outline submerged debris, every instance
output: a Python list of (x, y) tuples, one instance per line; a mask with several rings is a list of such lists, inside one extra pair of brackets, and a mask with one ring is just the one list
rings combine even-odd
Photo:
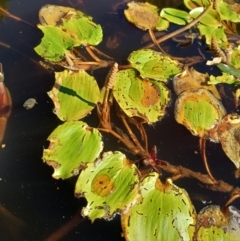
[(32, 98), (30, 98), (24, 102), (23, 107), (28, 110), (33, 108), (35, 105), (36, 103), (37, 105), (36, 99)]

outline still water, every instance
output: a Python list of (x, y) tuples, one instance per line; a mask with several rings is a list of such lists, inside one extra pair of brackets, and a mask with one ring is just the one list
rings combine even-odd
[[(0, 231), (1, 235), (0, 240), (32, 240), (60, 240), (56, 238), (48, 238), (59, 229), (60, 231), (59, 237), (64, 236), (62, 240), (76, 240), (97, 241), (124, 240), (121, 236), (120, 221), (118, 217), (109, 222), (99, 220), (92, 224), (87, 220), (82, 220), (78, 218), (74, 218), (85, 203), (84, 199), (76, 199), (73, 194), (76, 177), (65, 181), (55, 180), (51, 177), (53, 170), (41, 160), (43, 148), (48, 146), (46, 139), (56, 126), (62, 122), (52, 113), (53, 105), (46, 93), (52, 88), (54, 81), (54, 76), (52, 72), (44, 69), (36, 63), (41, 59), (32, 49), (40, 42), (42, 34), (39, 30), (24, 23), (5, 16), (1, 16), (0, 23), (0, 41), (8, 46), (0, 45), (0, 58), (5, 76), (5, 83), (12, 95), (13, 105), (12, 113), (8, 122), (4, 140), (5, 148), (0, 150)], [(44, 4), (53, 4), (74, 7), (92, 16), (95, 22), (103, 25), (104, 39), (98, 47), (107, 54), (113, 57), (120, 63), (124, 63), (130, 52), (140, 47), (144, 32), (137, 29), (126, 21), (123, 15), (124, 1), (116, 0), (43, 0), (34, 1), (30, 0), (1, 0), (0, 6), (34, 26), (38, 23), (38, 11)], [(205, 173), (200, 156), (196, 154), (198, 150), (198, 138), (192, 136), (184, 127), (177, 124), (173, 118), (173, 109), (170, 105), (167, 116), (153, 128), (147, 128), (150, 136), (150, 145), (157, 145), (159, 152), (159, 158), (164, 159), (176, 165), (181, 165)], [(208, 153), (211, 167), (217, 179), (222, 179), (236, 186), (240, 183), (233, 177), (234, 167), (223, 153), (219, 144), (208, 143)], [(202, 190), (194, 181), (180, 180), (177, 185), (187, 188), (198, 210), (205, 206), (200, 200), (206, 199), (220, 205), (228, 199), (226, 195), (219, 193), (204, 193), (205, 196), (198, 198)], [(34, 98), (37, 102), (33, 109), (27, 110), (22, 106), (28, 98)], [(105, 68), (92, 72), (96, 79), (101, 81), (108, 72)], [(181, 55), (187, 55), (197, 52), (195, 47), (179, 51)], [(176, 45), (170, 41), (164, 44), (173, 54), (176, 50)], [(204, 65), (195, 66), (199, 71), (204, 70)], [(181, 1), (170, 1), (175, 5), (181, 5)], [(234, 205), (240, 209), (240, 201), (236, 201)], [(115, 149), (109, 142), (109, 149)]]

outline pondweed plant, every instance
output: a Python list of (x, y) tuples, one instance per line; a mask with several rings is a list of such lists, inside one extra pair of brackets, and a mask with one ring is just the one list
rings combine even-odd
[[(240, 196), (239, 188), (215, 179), (208, 168), (205, 148), (207, 140), (221, 143), (223, 150), (238, 170), (240, 162), (240, 116), (236, 113), (227, 113), (217, 89), (215, 85), (220, 83), (239, 84), (239, 47), (229, 38), (238, 34), (237, 27), (240, 20), (240, 7), (236, 4), (229, 4), (221, 0), (211, 2), (207, 0), (183, 0), (188, 11), (169, 8), (159, 9), (155, 6), (147, 3), (129, 2), (124, 13), (127, 19), (141, 29), (149, 32), (153, 42), (145, 48), (136, 50), (129, 54), (128, 65), (121, 66), (112, 59), (99, 51), (95, 46), (101, 42), (103, 34), (102, 27), (81, 11), (68, 7), (46, 5), (39, 11), (40, 21), (38, 27), (44, 34), (40, 44), (34, 49), (51, 67), (60, 66), (64, 69), (55, 73), (55, 84), (48, 94), (54, 104), (54, 112), (64, 123), (58, 126), (48, 137), (50, 145), (43, 153), (43, 161), (54, 168), (53, 177), (65, 179), (78, 175), (75, 191), (75, 197), (85, 197), (88, 205), (83, 208), (81, 214), (93, 221), (100, 217), (110, 221), (116, 214), (120, 214), (124, 238), (133, 241), (160, 240), (158, 241), (181, 240), (187, 241), (194, 240), (239, 240), (240, 230), (240, 212), (229, 204)], [(199, 137), (201, 153), (208, 175), (200, 174), (180, 166), (174, 166), (167, 162), (157, 158), (156, 146), (148, 148), (148, 135), (143, 125), (150, 125), (161, 121), (171, 100), (171, 93), (166, 84), (169, 80), (173, 81), (174, 90), (177, 96), (175, 104), (175, 120), (190, 130), (192, 134)], [(160, 43), (194, 27), (198, 29), (198, 36), (204, 39), (215, 56), (208, 64), (217, 66), (222, 72), (222, 76), (211, 76), (196, 71), (190, 66), (197, 61), (204, 61), (204, 58), (182, 58), (170, 55), (163, 50)], [(180, 178), (195, 178), (209, 189), (230, 194), (230, 200), (222, 207), (211, 205), (207, 206), (197, 214), (187, 192), (173, 183)], [(124, 145), (136, 156), (136, 160), (130, 160), (125, 153), (115, 150), (102, 153), (104, 144), (102, 136), (109, 133)], [(93, 66), (110, 68), (109, 73), (102, 88), (87, 70)], [(90, 126), (81, 119), (90, 114), (96, 108), (100, 126)], [(156, 39), (155, 32), (167, 30), (170, 24), (183, 25), (177, 30)], [(110, 118), (113, 111), (117, 114), (124, 128), (117, 127)], [(84, 47), (95, 61), (85, 60), (80, 52)], [(172, 178), (165, 180), (160, 176), (163, 171), (172, 174)], [(236, 91), (236, 99), (239, 99), (239, 91)], [(132, 131), (133, 125), (138, 132)], [(145, 166), (144, 171), (140, 168)]]

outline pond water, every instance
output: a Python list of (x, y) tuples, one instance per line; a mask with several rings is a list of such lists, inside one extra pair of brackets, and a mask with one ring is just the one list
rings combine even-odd
[[(48, 146), (47, 137), (61, 122), (53, 112), (53, 103), (46, 93), (52, 88), (54, 81), (54, 74), (38, 64), (40, 57), (32, 50), (39, 43), (42, 36), (41, 31), (24, 23), (5, 16), (0, 16), (0, 63), (2, 63), (5, 76), (5, 83), (11, 94), (13, 102), (12, 113), (8, 121), (4, 140), (5, 148), (0, 149), (0, 226), (1, 240), (58, 240), (57, 235), (63, 236), (62, 240), (82, 240), (91, 241), (124, 240), (121, 235), (120, 219), (117, 217), (110, 222), (100, 220), (93, 223), (86, 219), (74, 218), (85, 203), (85, 199), (78, 199), (74, 197), (74, 188), (76, 177), (64, 181), (51, 178), (53, 172), (52, 168), (43, 163), (42, 158), (43, 149)], [(139, 30), (125, 20), (123, 12), (126, 3), (116, 0), (40, 0), (36, 1), (28, 0), (2, 0), (0, 6), (34, 26), (38, 23), (38, 11), (44, 4), (53, 4), (74, 7), (93, 17), (94, 21), (102, 25), (104, 33), (103, 42), (97, 47), (107, 54), (113, 57), (120, 63), (125, 63), (130, 52), (141, 47), (141, 39), (145, 33)], [(198, 138), (192, 136), (186, 128), (176, 123), (173, 117), (173, 103), (172, 103), (165, 118), (154, 126), (146, 127), (149, 135), (150, 146), (157, 145), (158, 157), (176, 165), (181, 165), (199, 172), (206, 173), (199, 152)], [(219, 144), (207, 143), (207, 152), (210, 167), (216, 178), (224, 180), (234, 186), (239, 185), (239, 181), (233, 177), (234, 166), (224, 154)], [(202, 200), (210, 201), (215, 204), (223, 205), (228, 199), (228, 195), (207, 191), (194, 181), (184, 179), (176, 182), (178, 186), (186, 188), (190, 195), (197, 210), (205, 206)], [(186, 56), (191, 55), (197, 55), (198, 51), (195, 45), (182, 49), (177, 48), (177, 44), (170, 40), (163, 44), (171, 54)], [(32, 109), (26, 110), (23, 106), (24, 102), (30, 98), (36, 99), (37, 103)], [(92, 72), (96, 79), (102, 81), (108, 70), (102, 69)], [(196, 65), (196, 69), (203, 72), (208, 70), (204, 63)], [(109, 140), (105, 149), (114, 150), (118, 147)], [(230, 112), (234, 111), (233, 105), (226, 100)], [(240, 209), (240, 199), (233, 204)], [(48, 238), (59, 229), (55, 237)], [(87, 120), (91, 123), (96, 123), (95, 119)], [(201, 50), (205, 52), (205, 47), (200, 45)], [(3, 46), (4, 42), (8, 46)], [(208, 53), (203, 53), (208, 57)]]

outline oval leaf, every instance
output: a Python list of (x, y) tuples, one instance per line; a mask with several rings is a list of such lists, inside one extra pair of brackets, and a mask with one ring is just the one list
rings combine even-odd
[(53, 167), (54, 169), (53, 177), (65, 179), (77, 174), (82, 167), (87, 163), (94, 162), (99, 155), (103, 148), (102, 138), (101, 134), (97, 130), (93, 128), (89, 128), (86, 123), (79, 121), (75, 122), (67, 122), (63, 124), (58, 126), (51, 134), (48, 138), (50, 142), (48, 149), (44, 149), (43, 156), (43, 160), (49, 165)]
[(128, 60), (132, 65), (132, 67), (137, 69), (139, 71), (142, 78), (150, 78), (158, 80), (161, 80), (166, 82), (169, 78), (181, 72), (182, 68), (180, 64), (175, 60), (173, 60), (169, 57), (159, 52), (154, 51), (149, 49), (143, 49), (145, 50), (140, 50), (132, 52), (130, 56), (129, 55)]
[(182, 10), (171, 8), (163, 8), (160, 13), (160, 15), (161, 17), (166, 19), (170, 22), (180, 25), (184, 25), (188, 23), (191, 19), (190, 14), (189, 16), (188, 12)]

